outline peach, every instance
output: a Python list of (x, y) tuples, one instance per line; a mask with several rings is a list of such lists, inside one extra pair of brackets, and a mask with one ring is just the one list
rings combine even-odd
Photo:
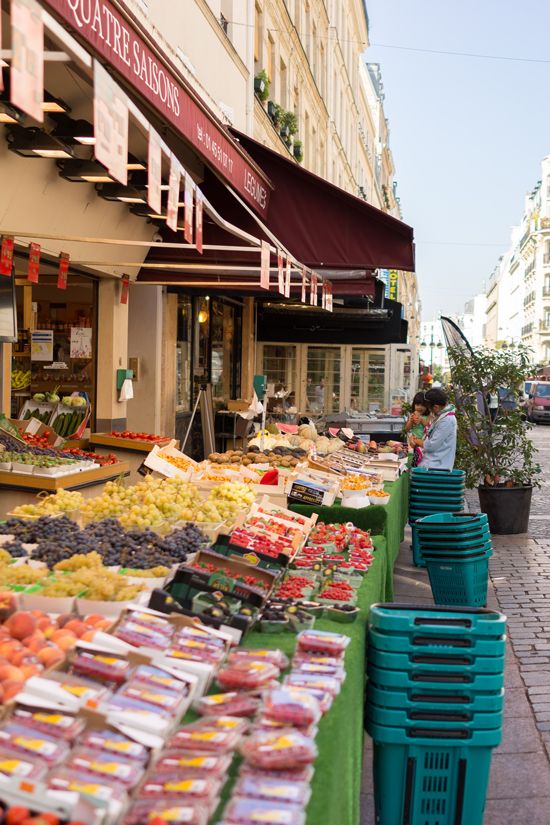
[(25, 680), (40, 673), (43, 669), (43, 666), (39, 662), (35, 663), (22, 663), (20, 669), (23, 674)]
[(29, 612), (23, 611), (14, 612), (5, 623), (13, 638), (21, 640), (22, 639), (33, 634), (36, 629), (36, 619)]
[(20, 667), (22, 663), (27, 663), (37, 661), (36, 656), (32, 652), (25, 648), (18, 651), (12, 656), (11, 660), (11, 664), (17, 667)]
[(83, 633), (87, 631), (87, 626), (84, 622), (77, 619), (72, 619), (66, 623), (63, 627), (63, 629), (74, 633), (77, 637), (81, 637)]
[(46, 617), (47, 619), (47, 614), (42, 611), (37, 609), (34, 609), (30, 611), (31, 615), (37, 619), (43, 618)]
[(23, 681), (23, 675), (20, 669), (12, 665), (5, 665), (0, 668), (0, 684), (10, 680), (19, 681)]
[(60, 649), (53, 645), (41, 649), (37, 655), (39, 661), (46, 667), (50, 667), (62, 661), (64, 657), (63, 653)]
[(92, 642), (97, 632), (97, 630), (95, 629), (90, 629), (92, 630), (88, 630), (79, 638), (83, 641), (85, 641)]
[(84, 619), (86, 624), (95, 626), (99, 623), (102, 623), (105, 619), (105, 617), (99, 614), (91, 614)]
[(71, 649), (76, 645), (77, 637), (72, 634), (70, 636), (68, 635), (58, 638), (55, 641), (56, 646), (62, 651), (67, 651)]
[(18, 649), (22, 647), (17, 641), (11, 640), (1, 641), (0, 644), (0, 656), (4, 657), (9, 659), (13, 652)]
[(40, 631), (36, 631), (32, 636), (27, 638), (23, 640), (23, 644), (30, 652), (36, 653), (46, 645), (47, 641), (44, 636)]
[(48, 616), (43, 616), (37, 619), (37, 629), (43, 632), (49, 628), (53, 628), (52, 622)]
[(18, 680), (8, 680), (3, 683), (3, 701), (6, 702), (13, 698), (15, 696), (24, 688), (24, 682), (23, 678)]

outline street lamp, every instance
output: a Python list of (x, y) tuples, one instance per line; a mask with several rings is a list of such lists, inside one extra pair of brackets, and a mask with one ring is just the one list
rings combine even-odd
[(434, 349), (442, 349), (443, 345), (441, 341), (435, 342), (433, 333), (432, 329), (430, 341), (428, 342), (425, 341), (421, 342), (421, 346), (423, 349), (429, 347), (430, 349), (430, 371), (433, 375), (433, 353)]

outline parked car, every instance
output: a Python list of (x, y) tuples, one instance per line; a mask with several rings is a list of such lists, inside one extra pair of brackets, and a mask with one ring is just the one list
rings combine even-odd
[(546, 421), (550, 421), (550, 381), (533, 381), (530, 388), (527, 406), (527, 416), (529, 421), (536, 423)]

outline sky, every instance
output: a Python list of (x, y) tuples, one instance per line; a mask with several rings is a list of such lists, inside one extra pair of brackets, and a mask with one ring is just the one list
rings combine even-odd
[[(464, 302), (483, 289), (500, 256), (508, 247), (511, 227), (522, 220), (525, 194), (531, 191), (541, 176), (540, 162), (550, 151), (550, 2), (545, 0), (422, 0), (367, 0), (371, 45), (365, 54), (367, 61), (381, 64), (385, 95), (384, 108), (390, 124), (390, 144), (393, 154), (404, 220), (415, 229), (417, 272), (424, 320), (463, 310)], [(517, 60), (497, 60), (396, 49), (389, 46), (521, 58)]]

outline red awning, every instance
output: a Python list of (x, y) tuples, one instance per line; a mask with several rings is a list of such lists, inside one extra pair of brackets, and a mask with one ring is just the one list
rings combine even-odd
[(263, 218), (270, 231), (283, 243), (296, 258), (312, 269), (370, 269), (384, 268), (411, 271), (415, 269), (413, 234), (411, 227), (323, 179), (245, 135), (234, 131), (242, 145), (272, 182), (274, 189), (271, 194), (267, 218)]

